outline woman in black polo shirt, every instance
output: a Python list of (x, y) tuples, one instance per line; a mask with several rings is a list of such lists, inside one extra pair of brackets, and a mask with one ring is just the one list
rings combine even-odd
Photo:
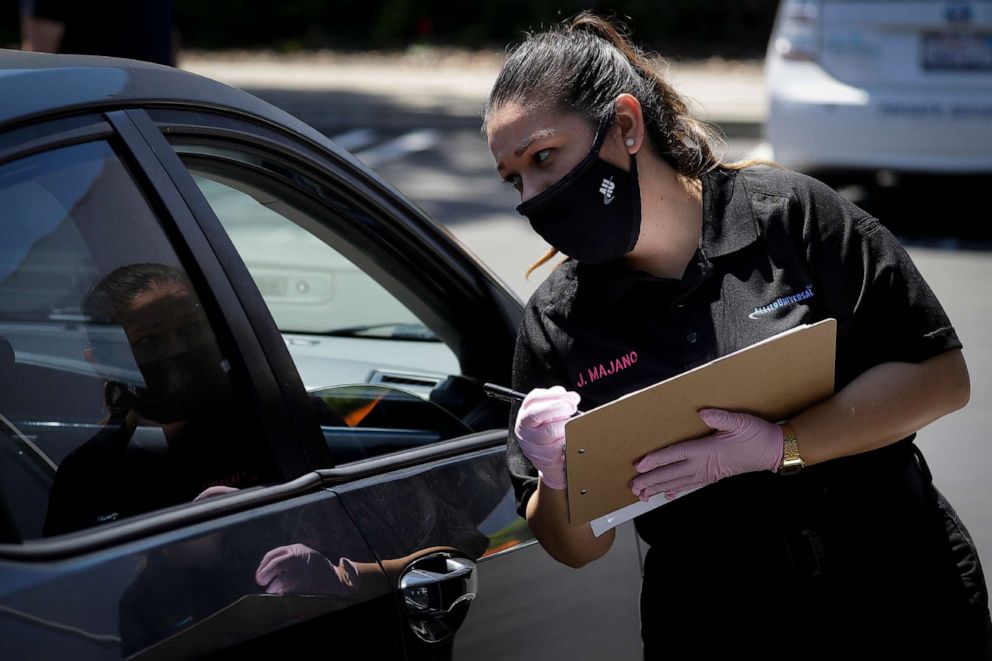
[[(700, 414), (714, 434), (651, 453), (638, 463), (631, 489), (644, 500), (660, 492), (673, 501), (636, 519), (637, 532), (650, 544), (640, 600), (645, 657), (713, 656), (721, 653), (820, 656), (877, 654), (950, 658), (988, 658), (989, 617), (985, 582), (972, 541), (952, 510), (932, 485), (923, 457), (912, 441), (916, 430), (967, 403), (970, 383), (957, 336), (940, 305), (899, 244), (879, 222), (814, 179), (770, 166), (722, 163), (711, 147), (713, 134), (689, 116), (684, 103), (641, 52), (606, 21), (584, 13), (560, 28), (530, 36), (510, 53), (489, 97), (485, 130), (500, 176), (521, 193), (520, 212), (553, 248), (538, 265), (560, 252), (570, 258), (555, 268), (528, 302), (514, 357), (514, 388), (530, 393), (514, 413), (508, 458), (520, 510), (545, 549), (559, 561), (579, 568), (610, 550), (614, 531), (595, 537), (589, 526), (568, 524), (563, 453), (563, 424), (579, 407), (592, 408), (788, 329), (830, 317), (838, 319), (836, 390), (834, 396), (781, 424), (741, 413), (707, 410)], [(795, 475), (778, 474), (783, 466), (801, 470)]]

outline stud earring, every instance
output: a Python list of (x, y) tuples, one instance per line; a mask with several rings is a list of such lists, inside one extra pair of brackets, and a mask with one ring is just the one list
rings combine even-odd
[(635, 139), (631, 137), (627, 137), (625, 140), (625, 145), (628, 147), (633, 147), (635, 143)]

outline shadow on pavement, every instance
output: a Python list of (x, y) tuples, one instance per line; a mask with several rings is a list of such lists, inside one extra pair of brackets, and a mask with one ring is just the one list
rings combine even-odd
[(438, 221), (449, 226), (490, 216), (511, 214), (518, 201), (512, 191), (502, 189), (481, 133), (482, 105), (466, 99), (435, 98), (425, 102), (422, 97), (414, 100), (353, 92), (251, 88), (245, 86), (244, 90), (286, 111), (330, 137), (361, 128), (370, 128), (386, 137), (409, 131), (435, 129), (441, 134), (438, 144), (428, 150), (404, 155), (399, 159), (375, 165), (375, 170)]
[(821, 173), (816, 176), (840, 191), (847, 197), (881, 221), (907, 245), (951, 249), (992, 251), (992, 224), (984, 193), (992, 188), (992, 174), (978, 175), (894, 174), (861, 175), (825, 174)]

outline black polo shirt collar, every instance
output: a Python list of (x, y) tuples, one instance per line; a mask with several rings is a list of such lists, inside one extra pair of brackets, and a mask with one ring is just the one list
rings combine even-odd
[[(757, 240), (759, 235), (758, 224), (753, 211), (746, 186), (735, 170), (715, 170), (703, 175), (703, 223), (700, 247), (704, 256), (711, 259), (735, 252), (748, 246)], [(740, 222), (746, 218), (749, 222)]]
[[(754, 243), (759, 237), (758, 224), (753, 212), (745, 185), (738, 179), (736, 171), (717, 169), (702, 175), (703, 225), (698, 250), (690, 265), (733, 253)], [(617, 301), (637, 283), (673, 284), (680, 282), (676, 279), (655, 277), (645, 272), (626, 267), (621, 260), (604, 264), (575, 264), (576, 276), (583, 287), (596, 287), (598, 295)], [(750, 222), (740, 222), (740, 218), (746, 218)]]

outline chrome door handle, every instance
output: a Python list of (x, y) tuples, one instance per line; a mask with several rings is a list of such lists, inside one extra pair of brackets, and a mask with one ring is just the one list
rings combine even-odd
[(439, 642), (451, 636), (465, 618), (469, 607), (477, 592), (476, 564), (464, 557), (457, 557), (447, 552), (439, 552), (428, 555), (413, 562), (404, 572), (399, 582), (410, 627), (415, 635), (426, 642)]

